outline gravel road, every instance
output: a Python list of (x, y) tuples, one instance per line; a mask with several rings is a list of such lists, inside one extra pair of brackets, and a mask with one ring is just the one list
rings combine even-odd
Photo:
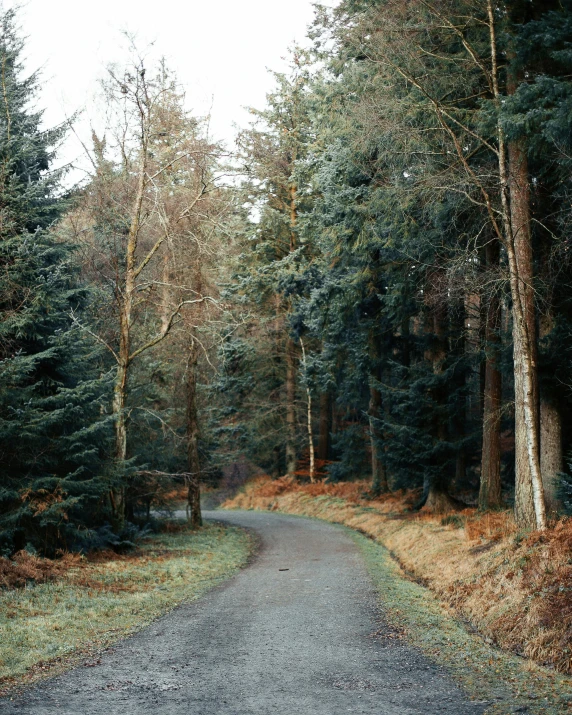
[(243, 512), (215, 512), (205, 516), (253, 529), (261, 538), (261, 550), (250, 566), (196, 603), (181, 606), (140, 633), (120, 643), (102, 656), (100, 666), (81, 667), (34, 687), (14, 701), (0, 700), (0, 714), (140, 715), (337, 715), (345, 712), (384, 715), (475, 715), (484, 711), (484, 705), (471, 702), (441, 670), (396, 635), (385, 624), (357, 546), (343, 530), (327, 523), (271, 513)]

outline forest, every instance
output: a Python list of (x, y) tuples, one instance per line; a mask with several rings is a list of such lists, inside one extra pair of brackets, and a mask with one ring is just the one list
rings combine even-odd
[[(84, 713), (90, 686), (110, 713), (126, 712), (121, 693), (139, 688), (146, 708), (195, 706), (200, 713), (263, 712), (345, 712), (350, 701), (364, 714), (391, 700), (391, 712), (485, 713), (527, 712), (542, 715), (570, 712), (572, 687), (572, 0), (341, 0), (333, 6), (317, 4), (304, 41), (289, 47), (284, 71), (270, 71), (272, 90), (230, 141), (213, 136), (211, 116), (192, 110), (195, 101), (173, 67), (127, 36), (130, 60), (102, 67), (95, 116), (87, 123), (81, 109), (60, 125), (49, 126), (43, 105), (50, 80), (29, 66), (22, 9), (0, 9), (0, 713), (20, 686), (80, 665), (82, 688), (61, 680), (17, 710)], [(82, 143), (82, 169), (62, 159), (71, 136)], [(370, 615), (377, 597), (383, 625)], [(194, 676), (176, 675), (192, 662)], [(250, 697), (270, 698), (254, 709)]]
[(266, 106), (251, 109), (252, 124), (239, 130), (234, 148), (211, 138), (207, 117), (193, 116), (175, 73), (165, 62), (150, 67), (135, 50), (130, 66), (108, 68), (101, 85), (108, 128), (84, 146), (91, 168), (87, 179), (73, 184), (57, 162), (57, 150), (74, 123), (46, 128), (37, 105), (41, 76), (23, 69), (24, 39), (13, 10), (1, 16), (0, 205), (0, 454), (0, 551), (6, 558), (23, 549), (47, 556), (129, 543), (155, 513), (184, 492), (193, 525), (201, 524), (199, 490), (215, 488), (228, 470), (246, 470), (313, 483), (367, 480), (371, 499), (402, 490), (416, 495), (412, 509), (446, 513), (473, 506), (482, 512), (512, 509), (518, 528), (542, 531), (572, 510), (572, 478), (568, 462), (572, 417), (572, 306), (570, 299), (572, 5), (566, 0), (536, 2), (475, 0), (345, 0), (333, 9), (318, 6), (306, 45), (290, 48), (288, 73), (276, 73)]

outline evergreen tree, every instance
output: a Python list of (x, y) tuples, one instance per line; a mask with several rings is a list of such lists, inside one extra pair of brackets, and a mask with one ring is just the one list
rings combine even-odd
[(540, 433), (541, 466), (548, 511), (552, 514), (559, 509), (558, 488), (558, 475), (563, 469), (563, 454), (570, 449), (570, 391), (565, 386), (570, 384), (570, 366), (567, 354), (571, 335), (572, 319), (569, 288), (571, 269), (568, 240), (570, 212), (570, 113), (572, 109), (572, 85), (570, 81), (572, 62), (570, 47), (572, 5), (568, 2), (534, 2), (525, 4), (514, 3), (510, 27), (515, 70), (520, 81), (505, 103), (502, 119), (508, 138), (526, 146), (530, 189), (530, 201), (534, 280), (538, 318)]
[[(239, 400), (230, 411), (241, 408), (240, 428), (235, 418), (234, 427), (250, 445), (249, 451), (265, 469), (275, 474), (294, 474), (301, 451), (298, 444), (302, 437), (301, 401), (302, 373), (300, 366), (299, 326), (295, 325), (295, 306), (299, 291), (300, 266), (311, 259), (311, 247), (300, 237), (299, 216), (311, 207), (312, 199), (303, 169), (309, 145), (308, 71), (306, 55), (296, 50), (292, 55), (292, 69), (289, 75), (275, 74), (276, 90), (267, 96), (268, 106), (264, 111), (253, 110), (254, 122), (239, 138), (240, 155), (247, 177), (241, 189), (251, 216), (246, 216), (242, 243), (244, 251), (237, 262), (234, 284), (226, 289), (236, 304), (250, 307), (255, 317), (247, 341), (241, 333), (226, 344), (223, 353), (228, 372), (220, 387), (230, 396), (230, 389)], [(244, 393), (244, 382), (250, 383), (250, 389)]]
[(21, 60), (23, 45), (17, 30), (15, 14), (11, 10), (0, 17), (0, 318), (0, 445), (1, 465), (0, 492), (0, 547), (7, 554), (27, 545), (51, 554), (56, 548), (75, 548), (87, 540), (85, 530), (104, 523), (105, 513), (102, 498), (106, 490), (104, 461), (108, 424), (101, 412), (101, 398), (107, 386), (99, 376), (101, 356), (86, 343), (75, 328), (72, 314), (87, 308), (90, 293), (79, 284), (71, 247), (58, 240), (50, 229), (67, 204), (60, 198), (62, 172), (52, 170), (56, 147), (63, 135), (63, 129), (42, 130), (42, 113), (30, 108), (38, 89), (39, 75), (24, 76)]

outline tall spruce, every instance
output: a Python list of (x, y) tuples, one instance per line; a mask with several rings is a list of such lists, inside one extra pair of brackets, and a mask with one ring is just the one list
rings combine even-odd
[(57, 240), (51, 228), (66, 206), (60, 197), (62, 172), (52, 170), (56, 147), (64, 133), (63, 128), (43, 130), (41, 112), (33, 109), (39, 82), (37, 73), (26, 77), (22, 65), (23, 43), (19, 35), (14, 11), (8, 11), (0, 17), (0, 348), (0, 547), (6, 554), (27, 546), (49, 553), (59, 548), (78, 548), (90, 540), (89, 529), (104, 525), (105, 513), (101, 498), (105, 490), (105, 448), (108, 425), (101, 411), (105, 380), (100, 378), (100, 357), (75, 329), (71, 315), (88, 307), (88, 292), (79, 284), (71, 247)]

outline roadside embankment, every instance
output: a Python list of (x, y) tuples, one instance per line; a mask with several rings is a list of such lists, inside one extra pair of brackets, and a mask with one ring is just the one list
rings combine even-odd
[(378, 541), (388, 549), (408, 576), (428, 587), (450, 608), (490, 643), (564, 674), (572, 674), (572, 519), (562, 520), (545, 533), (519, 533), (509, 512), (480, 515), (469, 509), (445, 517), (411, 512), (407, 495), (396, 494), (369, 501), (362, 497), (368, 486), (364, 483), (327, 484), (321, 483), (301, 485), (287, 478), (277, 480), (261, 477), (246, 485), (238, 495), (225, 503), (224, 508), (273, 510), (323, 519), (348, 526)]
[(114, 642), (141, 629), (182, 602), (194, 600), (232, 575), (247, 562), (254, 547), (253, 537), (238, 527), (210, 524), (195, 533), (184, 524), (171, 523), (171, 531), (153, 536), (131, 553), (120, 555), (110, 552), (96, 553), (85, 558), (70, 555), (54, 562), (22, 554), (14, 563), (2, 558), (0, 565), (0, 665), (0, 694), (4, 695), (15, 686), (30, 683), (48, 674), (55, 674), (72, 665), (85, 661), (97, 663), (97, 654)]

